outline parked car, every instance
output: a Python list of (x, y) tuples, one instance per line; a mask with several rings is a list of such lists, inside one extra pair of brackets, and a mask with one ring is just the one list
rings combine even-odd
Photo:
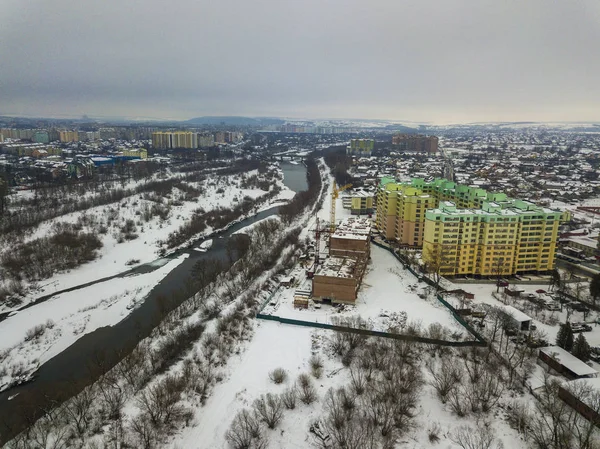
[(592, 331), (592, 327), (589, 324), (581, 322), (573, 322), (575, 323), (571, 323), (571, 328), (573, 332), (573, 333), (586, 332)]
[(547, 303), (546, 301), (546, 309), (550, 311), (560, 311), (561, 309), (560, 305), (553, 301), (552, 302), (548, 301)]
[(531, 339), (527, 339), (526, 343), (528, 347), (533, 348), (537, 348), (544, 347), (548, 346), (548, 342), (546, 340), (542, 339), (537, 339), (529, 338)]

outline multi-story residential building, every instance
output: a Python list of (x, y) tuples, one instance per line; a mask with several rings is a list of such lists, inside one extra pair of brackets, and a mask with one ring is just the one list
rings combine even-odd
[(79, 140), (78, 133), (77, 131), (60, 131), (59, 134), (59, 138), (60, 142), (66, 143), (67, 142), (76, 142)]
[(538, 206), (528, 201), (509, 199), (502, 193), (489, 193), (482, 189), (459, 185), (440, 178), (427, 183), (424, 179), (413, 179), (410, 184), (398, 184), (387, 179), (381, 181), (377, 198), (377, 227), (385, 238), (394, 239), (403, 245), (423, 247), (423, 260), (426, 264), (435, 265), (441, 275), (504, 275), (528, 272), (547, 272), (554, 268), (558, 229), (564, 213)]
[(400, 184), (395, 183), (393, 178), (382, 178), (377, 194), (376, 201), (377, 212), (376, 217), (376, 226), (380, 233), (387, 239), (394, 239), (396, 231), (396, 214), (397, 192), (400, 188)]
[(100, 132), (98, 131), (79, 131), (78, 133), (79, 141), (92, 141), (99, 140), (100, 138)]
[(409, 186), (403, 186), (397, 191), (396, 212), (395, 239), (402, 245), (417, 246), (422, 246), (424, 229), (425, 214), (427, 210), (433, 208), (437, 203), (435, 198), (431, 195), (422, 193), (419, 189)]
[(37, 143), (41, 143), (46, 144), (50, 142), (49, 132), (45, 131), (37, 131), (33, 134), (32, 138), (32, 142)]
[(148, 155), (146, 149), (142, 148), (124, 148), (122, 151), (122, 155), (125, 157), (130, 158), (134, 158), (147, 159)]
[(198, 140), (197, 133), (186, 131), (178, 131), (174, 132), (152, 132), (152, 144), (155, 149), (172, 149), (181, 148), (190, 149), (198, 147)]
[(392, 144), (397, 146), (400, 150), (425, 153), (436, 153), (438, 150), (438, 144), (439, 140), (438, 137), (430, 136), (407, 134), (397, 134), (392, 137)]
[(370, 156), (374, 148), (374, 139), (351, 139), (350, 143), (351, 144), (347, 146), (346, 151), (346, 155), (366, 156)]
[(213, 147), (215, 143), (214, 137), (213, 134), (209, 133), (198, 134), (198, 143), (200, 148), (204, 148)]
[(431, 210), (426, 213), (425, 232), (423, 246), (423, 259), (425, 263), (437, 265), (441, 275), (472, 275), (481, 276), (506, 275), (529, 272), (548, 272), (554, 268), (558, 231), (562, 216), (561, 212), (540, 207), (527, 201), (517, 200), (509, 200), (503, 204), (485, 201), (481, 209), (457, 209), (453, 202), (443, 201), (438, 209)]

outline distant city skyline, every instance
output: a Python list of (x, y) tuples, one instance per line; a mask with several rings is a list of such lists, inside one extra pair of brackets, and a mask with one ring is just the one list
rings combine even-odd
[(571, 2), (526, 1), (408, 0), (278, 2), (269, 0), (215, 2), (180, 0), (169, 6), (155, 0), (109, 0), (91, 3), (63, 0), (53, 2), (6, 0), (3, 4), (3, 25), (0, 29), (0, 115), (78, 118), (82, 115), (167, 120), (184, 120), (199, 116), (237, 115), (241, 116), (328, 119), (372, 119), (437, 124), (528, 121), (543, 122), (592, 122), (600, 120), (599, 59), (595, 57), (600, 39), (600, 2), (594, 0)]

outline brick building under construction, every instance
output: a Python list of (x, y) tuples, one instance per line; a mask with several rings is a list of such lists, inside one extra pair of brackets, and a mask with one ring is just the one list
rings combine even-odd
[(335, 303), (354, 304), (356, 300), (370, 254), (370, 243), (371, 223), (368, 218), (351, 217), (341, 223), (330, 237), (329, 256), (317, 268), (314, 275), (312, 296), (314, 300)]

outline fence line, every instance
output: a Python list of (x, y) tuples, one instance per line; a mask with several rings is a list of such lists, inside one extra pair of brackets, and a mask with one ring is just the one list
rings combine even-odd
[(285, 318), (276, 316), (259, 313), (256, 318), (269, 321), (273, 321), (285, 324), (324, 329), (342, 332), (353, 333), (362, 335), (386, 338), (398, 340), (416, 342), (437, 345), (459, 347), (486, 346), (485, 341), (476, 340), (466, 341), (450, 341), (434, 339), (418, 336), (385, 332), (372, 330), (333, 325), (325, 323), (311, 322)]
[[(486, 340), (468, 323), (464, 319), (440, 294), (435, 295), (439, 302), (447, 308), (453, 316), (476, 340), (466, 341), (451, 341), (434, 339), (418, 336), (377, 331), (357, 328), (353, 328), (322, 323), (298, 320), (263, 314), (262, 311), (278, 291), (280, 287), (277, 287), (262, 304), (255, 318), (269, 321), (273, 321), (285, 324), (324, 329), (342, 332), (347, 332), (370, 336), (437, 345), (458, 347), (487, 346)], [(435, 282), (427, 277), (415, 272), (413, 268), (398, 254), (393, 249), (374, 240), (371, 240), (373, 244), (390, 252), (409, 272), (429, 285), (435, 287)]]

